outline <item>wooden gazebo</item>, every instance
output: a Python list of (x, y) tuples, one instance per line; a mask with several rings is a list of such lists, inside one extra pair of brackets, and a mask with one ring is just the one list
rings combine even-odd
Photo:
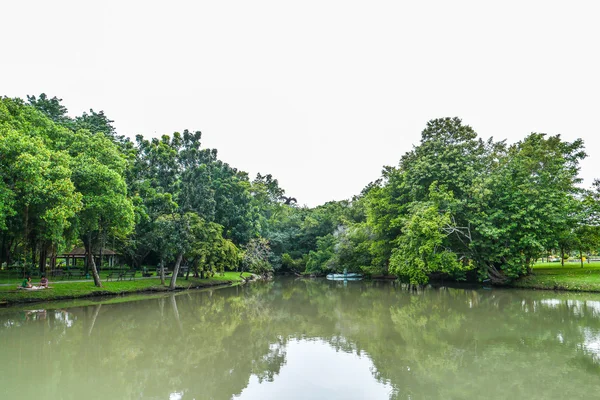
[[(62, 254), (58, 257), (65, 259), (67, 267), (71, 266), (75, 266), (78, 259), (84, 260), (84, 266), (85, 264), (85, 255), (86, 253), (84, 248), (78, 247), (79, 248), (74, 248), (71, 252)], [(115, 265), (118, 254), (114, 251), (105, 247), (102, 251), (102, 257), (108, 257), (108, 267), (111, 268)], [(95, 261), (99, 260), (100, 254), (99, 250), (95, 249), (93, 252), (93, 256), (95, 257)]]

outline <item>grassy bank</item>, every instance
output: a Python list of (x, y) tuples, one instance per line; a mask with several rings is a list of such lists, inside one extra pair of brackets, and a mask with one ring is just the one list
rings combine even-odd
[[(156, 277), (139, 279), (134, 280), (102, 282), (103, 288), (96, 288), (92, 280), (81, 282), (50, 282), (51, 289), (31, 291), (16, 289), (16, 285), (0, 286), (0, 302), (6, 304), (83, 298), (96, 296), (119, 295), (144, 292), (156, 292), (167, 291), (166, 287), (160, 285), (160, 279)], [(184, 289), (201, 288), (222, 285), (229, 285), (238, 283), (242, 281), (238, 272), (226, 272), (224, 276), (217, 275), (207, 279), (191, 279), (178, 278), (177, 283), (178, 289)], [(250, 276), (246, 272), (244, 276)]]
[(528, 276), (524, 277), (513, 283), (512, 287), (535, 289), (556, 290), (577, 291), (600, 292), (600, 262), (585, 262), (583, 269), (579, 263), (565, 263), (564, 267), (559, 263), (539, 263), (534, 265), (532, 274)]

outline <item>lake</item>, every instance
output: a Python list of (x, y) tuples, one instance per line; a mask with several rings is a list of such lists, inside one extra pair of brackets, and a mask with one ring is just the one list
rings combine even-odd
[(0, 314), (0, 399), (262, 399), (582, 399), (600, 396), (600, 295), (499, 289), (436, 287), (415, 292), (389, 282), (339, 282), (282, 278), (269, 282), (259, 282), (240, 287), (188, 292), (114, 304), (99, 303), (84, 307), (66, 306), (57, 310), (51, 303), (31, 305), (28, 310), (5, 309)]

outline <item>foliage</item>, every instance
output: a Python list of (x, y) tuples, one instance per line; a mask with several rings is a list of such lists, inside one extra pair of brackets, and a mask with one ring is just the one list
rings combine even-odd
[(406, 222), (402, 234), (397, 241), (397, 247), (393, 252), (390, 262), (390, 271), (398, 275), (400, 279), (411, 284), (426, 284), (431, 273), (439, 272), (452, 275), (465, 269), (455, 253), (449, 248), (445, 246), (448, 234), (445, 230), (451, 223), (451, 216), (448, 211), (442, 212), (437, 204), (430, 202), (422, 202), (413, 204), (409, 217)]
[(440, 119), (429, 122), (422, 135), (421, 144), (402, 158), (399, 168), (386, 168), (379, 184), (372, 185), (366, 193), (368, 222), (377, 236), (371, 247), (374, 265), (384, 266), (388, 261), (391, 270), (411, 282), (426, 283), (431, 272), (453, 273), (475, 266), (481, 278), (503, 283), (528, 273), (532, 263), (540, 254), (556, 245), (567, 232), (573, 232), (580, 219), (577, 212), (580, 202), (577, 173), (579, 161), (585, 156), (580, 139), (571, 143), (562, 141), (559, 137), (533, 133), (522, 141), (509, 147), (502, 142), (478, 140), (474, 131), (456, 119)]
[(253, 273), (264, 276), (273, 271), (273, 268), (269, 261), (269, 257), (271, 250), (268, 241), (263, 238), (256, 238), (250, 240), (248, 244), (245, 246), (242, 260), (242, 264), (245, 269)]
[(306, 267), (306, 272), (310, 274), (321, 274), (329, 272), (335, 269), (336, 265), (334, 260), (335, 248), (337, 243), (336, 238), (331, 234), (330, 234), (317, 238), (317, 247), (316, 251), (310, 251), (308, 257)]
[(108, 114), (92, 110), (71, 118), (61, 99), (43, 94), (22, 100), (2, 98), (0, 108), (0, 263), (37, 262), (41, 270), (61, 252), (83, 244), (88, 252), (88, 267), (97, 270), (91, 253), (109, 243), (136, 269), (147, 263), (178, 268), (183, 264), (202, 275), (242, 267), (263, 275), (272, 271), (317, 274), (345, 270), (375, 275), (394, 273), (407, 282), (421, 285), (437, 275), (462, 280), (468, 270), (476, 269), (480, 279), (502, 284), (528, 274), (535, 259), (546, 253), (595, 252), (600, 245), (600, 182), (591, 191), (578, 188), (579, 161), (585, 157), (582, 141), (565, 142), (559, 137), (533, 133), (513, 145), (479, 138), (475, 130), (457, 118), (431, 119), (422, 132), (420, 143), (401, 157), (397, 166), (384, 166), (381, 177), (366, 186), (361, 193), (350, 200), (333, 201), (311, 208), (297, 205), (297, 199), (287, 194), (272, 174), (259, 174), (251, 182), (247, 174), (220, 160), (216, 149), (202, 148), (201, 132), (185, 130), (149, 140), (137, 135), (135, 144), (118, 132)]

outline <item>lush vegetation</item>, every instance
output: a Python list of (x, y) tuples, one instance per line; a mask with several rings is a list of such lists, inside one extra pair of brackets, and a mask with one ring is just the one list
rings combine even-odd
[(582, 140), (567, 142), (556, 136), (532, 133), (516, 144), (480, 139), (474, 130), (455, 117), (428, 121), (419, 144), (401, 158), (397, 167), (384, 167), (382, 176), (350, 200), (330, 202), (314, 208), (299, 207), (295, 198), (288, 196), (271, 174), (258, 174), (254, 179), (219, 159), (216, 150), (201, 147), (201, 132), (185, 130), (150, 140), (137, 135), (135, 142), (117, 133), (110, 119), (102, 112), (91, 111), (72, 118), (59, 98), (42, 95), (24, 100), (5, 98), (0, 100), (0, 261), (4, 268), (19, 266), (40, 271), (56, 268), (58, 256), (76, 246), (85, 247), (86, 263), (98, 287), (103, 285), (98, 271), (104, 269), (103, 258), (92, 256), (108, 248), (114, 249), (128, 266), (140, 270), (144, 265), (161, 266), (173, 271), (169, 286), (175, 289), (178, 269), (187, 266), (191, 276), (202, 278), (225, 270), (248, 271), (263, 275), (276, 271), (318, 275), (345, 269), (370, 275), (395, 275), (407, 283), (423, 284), (436, 275), (459, 280), (471, 277), (495, 283), (506, 283), (529, 274), (536, 259), (553, 255), (563, 258), (596, 254), (600, 245), (600, 182), (591, 191), (579, 188), (579, 163), (585, 156)]

